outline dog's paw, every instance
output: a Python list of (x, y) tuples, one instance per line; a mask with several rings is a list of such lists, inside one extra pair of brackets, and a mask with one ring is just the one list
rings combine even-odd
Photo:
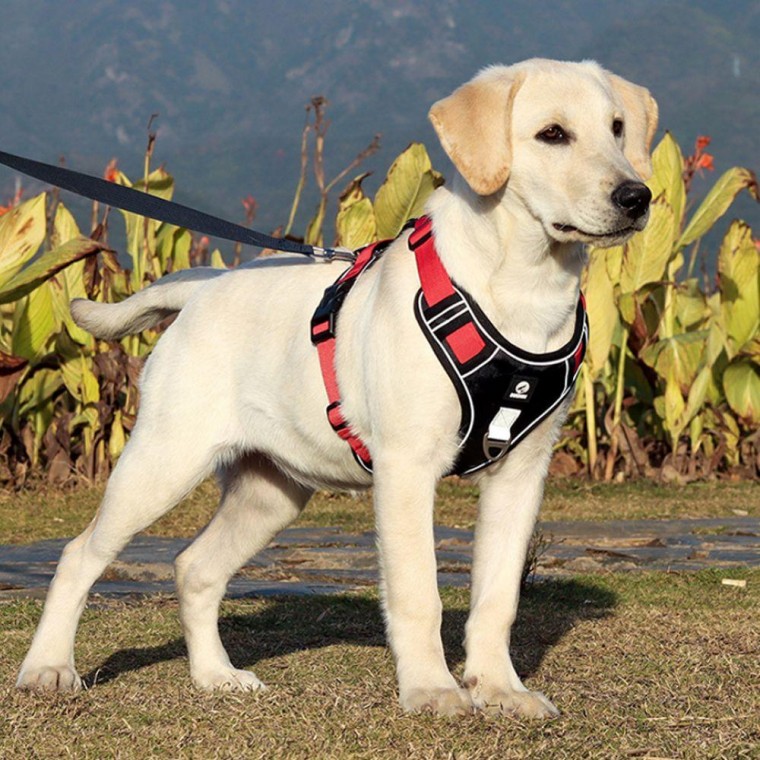
[(233, 691), (237, 692), (244, 691), (254, 692), (266, 689), (265, 685), (250, 671), (232, 668), (226, 668), (215, 671), (192, 675), (195, 686), (203, 690)]
[(61, 692), (78, 692), (82, 687), (82, 680), (74, 668), (67, 665), (63, 666), (46, 666), (21, 669), (15, 686), (22, 690)]
[(431, 712), (438, 715), (447, 716), (458, 716), (472, 713), (474, 709), (472, 700), (467, 690), (453, 687), (451, 688), (435, 688), (427, 689), (419, 688), (411, 689), (401, 695), (400, 701), (403, 709), (407, 712)]
[(520, 690), (494, 690), (485, 692), (481, 691), (473, 700), (476, 708), (489, 714), (497, 714), (528, 718), (535, 718), (544, 719), (555, 718), (560, 715), (559, 710), (541, 693), (536, 691)]

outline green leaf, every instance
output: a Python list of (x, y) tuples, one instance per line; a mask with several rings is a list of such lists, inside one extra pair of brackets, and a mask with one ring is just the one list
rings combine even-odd
[(686, 200), (686, 193), (683, 178), (683, 156), (677, 143), (670, 133), (667, 132), (652, 154), (653, 175), (647, 184), (650, 188), (655, 199), (662, 196), (673, 210), (676, 223), (679, 228), (683, 214)]
[(84, 405), (91, 403), (95, 403), (101, 399), (97, 379), (91, 369), (92, 360), (81, 354), (61, 364), (62, 377), (68, 391), (74, 398)]
[(424, 213), (424, 205), (432, 191), (443, 183), (441, 175), (433, 170), (426, 150), (421, 143), (412, 143), (405, 151), (398, 156), (390, 168), (383, 185), (379, 188), (375, 198), (375, 214), (377, 222), (377, 234), (380, 239), (393, 238), (398, 234), (406, 221)]
[(161, 223), (156, 236), (156, 251), (160, 264), (160, 271), (164, 273), (190, 267), (189, 254), (192, 244), (192, 235), (187, 229), (178, 227), (167, 223)]
[(323, 230), (326, 208), (327, 207), (323, 199), (318, 205), (315, 214), (310, 221), (307, 227), (304, 240), (307, 244), (319, 246), (323, 245)]
[[(147, 187), (150, 194), (161, 198), (165, 200), (171, 200), (173, 195), (174, 185), (174, 178), (164, 169), (160, 167), (152, 171), (148, 176), (148, 183)], [(137, 180), (132, 187), (137, 190), (145, 191), (146, 185), (144, 179)]]
[(338, 244), (352, 249), (356, 249), (377, 240), (377, 226), (373, 207), (371, 202), (364, 193), (361, 184), (369, 174), (365, 173), (353, 179), (340, 196), (336, 221), (336, 229)]
[(108, 445), (109, 455), (113, 461), (120, 455), (124, 448), (126, 443), (126, 434), (122, 420), (122, 413), (118, 408), (114, 413)]
[(46, 232), (45, 201), (47, 196), (43, 193), (0, 216), (0, 284), (11, 278), (34, 256), (44, 240)]
[(228, 268), (224, 261), (221, 253), (218, 249), (214, 249), (211, 255), (210, 260), (210, 266), (214, 268), (221, 269), (226, 269)]
[[(152, 259), (156, 254), (156, 234), (159, 226), (159, 222), (122, 210), (121, 211), (125, 221), (127, 238), (127, 251), (132, 259), (133, 264), (131, 278), (132, 289), (136, 291), (142, 288), (145, 275), (152, 270)], [(165, 200), (170, 200), (173, 194), (174, 178), (163, 169), (159, 167), (148, 175), (147, 192)], [(142, 191), (146, 191), (146, 182), (142, 179), (132, 184), (128, 178), (120, 171), (117, 175), (117, 183)]]
[(760, 366), (748, 357), (740, 357), (727, 366), (723, 374), (723, 385), (726, 398), (732, 410), (746, 423), (754, 427), (760, 425)]
[(613, 285), (619, 285), (622, 270), (623, 246), (616, 246), (606, 249), (606, 263), (608, 275)]
[(618, 303), (620, 315), (623, 321), (629, 326), (633, 324), (636, 318), (636, 299), (633, 293), (623, 293), (620, 294)]
[[(64, 324), (69, 335), (78, 345), (94, 349), (97, 340), (91, 334), (77, 325), (72, 318), (70, 308), (71, 301), (76, 298), (87, 298), (84, 282), (84, 272), (85, 260), (80, 260), (68, 266), (57, 275), (51, 288), (53, 307), (56, 318), (59, 324)], [(60, 346), (56, 345), (56, 351), (60, 351)]]
[(336, 228), (338, 236), (339, 244), (354, 250), (377, 240), (377, 228), (375, 216), (371, 201), (366, 197), (339, 212), (336, 219)]
[(60, 389), (63, 385), (63, 381), (58, 371), (46, 368), (40, 368), (25, 380), (18, 391), (18, 414), (21, 419), (34, 411), (50, 404), (51, 399)]
[(665, 389), (664, 398), (665, 404), (664, 408), (665, 414), (664, 419), (665, 425), (670, 433), (672, 447), (675, 448), (683, 428), (680, 423), (685, 407), (685, 403), (681, 392), (676, 384), (672, 383), (668, 383)]
[(709, 323), (708, 337), (706, 345), (705, 356), (705, 363), (712, 366), (726, 347), (726, 337), (721, 324), (719, 320), (711, 319)]
[(24, 298), (14, 312), (14, 321), (12, 339), (12, 351), (14, 355), (25, 357), (31, 361), (38, 359), (44, 354), (51, 339), (57, 331), (59, 325), (54, 313), (49, 283), (44, 283)]
[(362, 187), (363, 182), (370, 174), (368, 171), (351, 180), (339, 197), (338, 208), (339, 212), (347, 209), (354, 204), (361, 201), (367, 197)]
[(59, 202), (56, 207), (55, 217), (53, 226), (52, 247), (56, 247), (75, 238), (83, 237), (74, 218), (70, 211), (65, 207), (63, 203)]
[(691, 218), (686, 228), (677, 243), (678, 248), (688, 245), (708, 232), (717, 220), (721, 218), (740, 191), (746, 188), (755, 199), (759, 200), (757, 179), (752, 171), (739, 167), (733, 167), (724, 173), (717, 181)]
[(172, 257), (172, 271), (190, 268), (190, 262), (189, 255), (192, 244), (192, 233), (185, 229), (181, 229), (175, 232), (175, 239)]
[(698, 332), (682, 333), (657, 342), (641, 351), (640, 358), (655, 370), (659, 376), (665, 380), (666, 386), (675, 385), (681, 394), (688, 394), (691, 385), (695, 378), (703, 357), (708, 336), (707, 330)]
[(8, 303), (17, 300), (32, 291), (53, 276), (73, 263), (105, 249), (103, 245), (88, 238), (78, 237), (67, 242), (52, 250), (46, 251), (32, 263), (4, 282), (0, 288), (0, 304)]
[(605, 250), (597, 249), (590, 253), (589, 263), (585, 273), (583, 289), (585, 294), (589, 324), (589, 333), (590, 337), (587, 356), (590, 375), (593, 380), (601, 373), (607, 360), (616, 328), (619, 321), (614, 295), (613, 284), (608, 275)]
[(651, 204), (650, 218), (645, 229), (634, 236), (624, 248), (620, 284), (623, 293), (634, 293), (647, 284), (665, 280), (666, 267), (673, 252), (673, 242), (675, 235), (675, 220), (672, 207), (663, 199), (658, 199)]
[(718, 258), (718, 268), (721, 299), (721, 313), (728, 340), (728, 350), (732, 358), (760, 331), (760, 258), (754, 244), (749, 226), (740, 221), (733, 221), (722, 242)]
[(675, 314), (681, 329), (685, 331), (701, 326), (710, 315), (710, 311), (707, 306), (704, 294), (700, 291), (698, 281), (694, 278), (684, 282), (674, 289), (672, 297), (674, 301)]
[(686, 404), (678, 421), (678, 425), (681, 431), (693, 420), (703, 405), (711, 382), (711, 368), (708, 366), (704, 366), (697, 375), (688, 392)]

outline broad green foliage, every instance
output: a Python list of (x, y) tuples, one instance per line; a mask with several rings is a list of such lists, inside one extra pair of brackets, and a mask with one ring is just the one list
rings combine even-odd
[(424, 205), (433, 190), (443, 183), (443, 177), (432, 168), (426, 149), (419, 143), (412, 143), (392, 164), (383, 183), (376, 193), (374, 204), (366, 197), (361, 186), (366, 174), (360, 176), (353, 180), (341, 196), (336, 223), (336, 229), (339, 244), (353, 249), (378, 240), (393, 238), (399, 233), (406, 221), (424, 213)]
[[(746, 169), (732, 168), (719, 179), (696, 210), (690, 213), (682, 152), (668, 134), (654, 151), (653, 202), (648, 227), (624, 246), (591, 251), (582, 285), (587, 301), (592, 336), (574, 408), (560, 445), (595, 476), (634, 473), (652, 474), (656, 465), (669, 463), (682, 476), (706, 475), (716, 468), (737, 468), (755, 474), (760, 420), (760, 256), (750, 228), (741, 220), (731, 223), (717, 253), (716, 283), (694, 277), (693, 266), (701, 237), (725, 214), (739, 191), (758, 195), (754, 176)], [(107, 245), (102, 222), (84, 236), (67, 208), (43, 193), (0, 215), (0, 482), (22, 482), (28, 471), (44, 468), (54, 482), (75, 474), (92, 479), (106, 474), (128, 439), (138, 406), (137, 380), (142, 362), (160, 334), (153, 329), (117, 342), (100, 342), (74, 324), (68, 308), (72, 298), (86, 298), (109, 302), (122, 300), (164, 274), (193, 265), (206, 250), (205, 263), (224, 268), (220, 251), (209, 252), (186, 230), (123, 212), (131, 267), (125, 269)], [(397, 235), (407, 220), (422, 213), (428, 197), (444, 180), (432, 167), (424, 146), (413, 143), (394, 161), (373, 199), (364, 192), (365, 173), (350, 181), (338, 199), (335, 242), (351, 249)], [(112, 180), (168, 199), (173, 195), (174, 179), (161, 168), (150, 173), (146, 160), (145, 178), (134, 183), (116, 170)], [(324, 186), (319, 206), (304, 235), (311, 242), (322, 241), (329, 190), (338, 179)]]
[(398, 234), (406, 221), (422, 214), (424, 210), (424, 204), (431, 192), (443, 182), (442, 176), (433, 169), (424, 146), (418, 143), (413, 143), (393, 163), (382, 186), (378, 189), (374, 205), (379, 239), (393, 238)]
[[(190, 264), (191, 235), (187, 231), (125, 213), (128, 252), (132, 263), (131, 271), (121, 267), (116, 256), (101, 240), (82, 235), (70, 211), (43, 193), (0, 216), (0, 321), (0, 416), (3, 428), (0, 449), (3, 459), (0, 481), (18, 481), (24, 478), (28, 467), (46, 466), (50, 477), (58, 481), (76, 473), (92, 478), (109, 471), (113, 458), (121, 452), (137, 411), (139, 359), (153, 347), (158, 333), (152, 330), (115, 344), (98, 341), (73, 323), (68, 305), (73, 298), (89, 298), (102, 301), (120, 301), (161, 275)], [(167, 199), (172, 194), (173, 180), (164, 170), (158, 170), (148, 175), (148, 190)], [(122, 184), (132, 185), (120, 172), (114, 178)], [(144, 190), (144, 181), (134, 185)], [(219, 263), (215, 252), (211, 263)]]
[[(586, 383), (576, 400), (576, 408), (584, 410), (587, 430), (589, 418), (605, 417), (610, 441), (605, 473), (608, 478), (619, 464), (608, 457), (636, 458), (630, 441), (665, 433), (670, 452), (666, 458), (681, 472), (695, 474), (697, 456), (703, 453), (702, 472), (714, 468), (713, 453), (722, 451), (722, 460), (732, 466), (744, 463), (751, 472), (756, 467), (757, 443), (755, 432), (760, 421), (760, 378), (758, 362), (758, 331), (760, 327), (760, 256), (750, 228), (738, 219), (730, 225), (720, 247), (717, 262), (718, 280), (716, 289), (692, 276), (682, 277), (685, 260), (695, 258), (701, 239), (726, 212), (738, 193), (746, 189), (757, 200), (757, 183), (751, 171), (735, 167), (721, 176), (695, 211), (689, 215), (682, 153), (669, 133), (654, 150), (651, 215), (647, 228), (622, 247), (605, 250), (591, 250), (585, 285), (591, 327), (588, 372), (594, 384)], [(593, 473), (599, 462), (589, 462), (589, 468)]]

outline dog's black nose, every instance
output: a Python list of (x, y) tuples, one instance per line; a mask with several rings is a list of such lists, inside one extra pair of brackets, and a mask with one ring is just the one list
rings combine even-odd
[(624, 211), (627, 216), (632, 219), (637, 219), (646, 213), (652, 196), (651, 192), (647, 186), (640, 182), (629, 180), (621, 183), (612, 193), (611, 197), (614, 204), (619, 208)]

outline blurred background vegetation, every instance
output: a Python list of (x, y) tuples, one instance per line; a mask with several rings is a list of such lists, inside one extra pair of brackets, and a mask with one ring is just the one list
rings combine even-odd
[[(707, 137), (700, 137), (686, 157), (673, 137), (667, 133), (654, 150), (653, 203), (649, 226), (624, 246), (591, 251), (583, 283), (591, 326), (591, 342), (569, 419), (556, 449), (554, 473), (618, 481), (640, 476), (678, 482), (719, 477), (757, 478), (760, 467), (760, 251), (749, 224), (736, 218), (730, 222), (714, 253), (716, 272), (707, 266), (704, 240), (741, 194), (758, 201), (758, 185), (753, 172), (737, 166), (716, 177), (699, 203), (692, 201), (692, 186), (714, 167)], [(17, 486), (40, 476), (56, 483), (79, 479), (98, 480), (108, 475), (133, 426), (139, 400), (137, 381), (143, 360), (157, 340), (162, 327), (112, 342), (98, 341), (72, 323), (67, 304), (76, 297), (118, 302), (168, 272), (199, 264), (226, 267), (222, 254), (207, 239), (174, 226), (92, 205), (86, 225), (79, 225), (54, 190), (26, 199), (19, 194), (0, 210), (0, 485)], [(356, 173), (378, 145), (373, 141), (331, 179), (324, 172), (324, 144), (328, 126), (323, 98), (312, 99), (301, 141), (301, 170), (285, 231), (290, 233), (313, 173), (318, 203), (302, 237), (315, 244), (324, 241), (331, 191), (336, 196), (337, 212), (331, 223), (337, 243), (353, 248), (396, 235), (407, 218), (419, 215), (429, 194), (443, 181), (421, 143), (413, 143), (395, 159), (372, 198), (362, 187), (367, 173)], [(150, 134), (141, 177), (133, 183), (113, 162), (106, 167), (105, 178), (167, 198), (174, 194), (174, 180), (163, 167), (152, 169), (155, 134)], [(122, 218), (127, 247), (120, 257), (108, 245), (114, 216)], [(255, 202), (247, 197), (243, 202), (249, 224), (255, 216)], [(239, 247), (233, 253), (233, 265), (242, 259)]]

